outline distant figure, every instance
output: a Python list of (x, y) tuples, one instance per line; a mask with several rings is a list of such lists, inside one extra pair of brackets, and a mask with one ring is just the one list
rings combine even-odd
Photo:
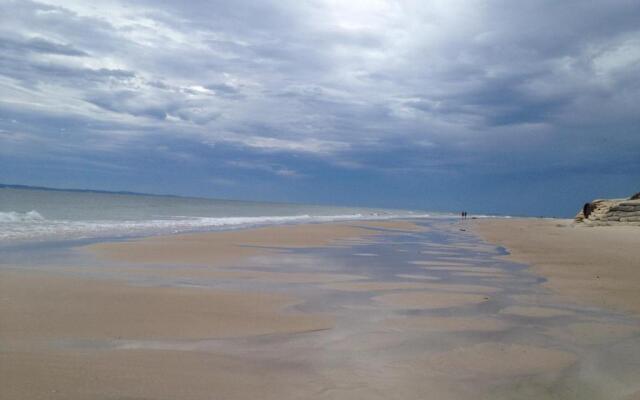
[(461, 214), (461, 219), (463, 219), (463, 220), (467, 218), (467, 213), (466, 211), (462, 211)]

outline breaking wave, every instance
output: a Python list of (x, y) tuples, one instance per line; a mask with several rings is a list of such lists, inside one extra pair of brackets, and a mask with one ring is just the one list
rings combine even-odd
[(0, 212), (0, 223), (13, 223), (26, 222), (43, 221), (44, 219), (41, 214), (34, 210), (22, 213), (18, 212)]

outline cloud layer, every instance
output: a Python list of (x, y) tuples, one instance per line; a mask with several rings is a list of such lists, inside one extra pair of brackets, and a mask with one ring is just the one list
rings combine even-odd
[[(640, 38), (640, 4), (635, 1), (477, 1), (209, 1), (21, 1), (0, 1), (0, 161), (3, 165), (0, 180), (24, 183), (128, 189), (143, 188), (150, 191), (299, 201), (356, 202), (387, 206), (437, 208), (477, 207), (485, 211), (566, 213), (586, 197), (616, 195), (637, 191), (640, 180)], [(558, 208), (539, 205), (542, 195), (569, 205)]]

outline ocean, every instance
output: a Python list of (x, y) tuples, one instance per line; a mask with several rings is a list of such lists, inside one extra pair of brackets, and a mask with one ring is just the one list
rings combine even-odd
[(399, 210), (243, 201), (101, 192), (0, 187), (0, 243), (134, 237), (228, 229), (233, 229), (268, 225), (373, 219), (448, 217), (453, 215), (440, 213), (429, 213), (422, 211)]

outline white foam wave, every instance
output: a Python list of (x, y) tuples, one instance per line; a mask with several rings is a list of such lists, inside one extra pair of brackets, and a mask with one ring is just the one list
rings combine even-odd
[(0, 223), (6, 222), (9, 223), (28, 222), (39, 221), (43, 221), (44, 219), (41, 214), (34, 210), (22, 213), (13, 211), (7, 212), (0, 212)]
[(53, 220), (45, 219), (36, 210), (25, 213), (7, 212), (0, 214), (0, 241), (47, 240), (81, 239), (107, 237), (119, 237), (153, 235), (224, 229), (283, 224), (364, 220), (380, 220), (398, 218), (425, 218), (432, 216), (428, 214), (375, 214), (319, 215), (271, 216), (249, 217), (175, 217), (162, 219), (144, 220), (105, 220), (85, 221)]

